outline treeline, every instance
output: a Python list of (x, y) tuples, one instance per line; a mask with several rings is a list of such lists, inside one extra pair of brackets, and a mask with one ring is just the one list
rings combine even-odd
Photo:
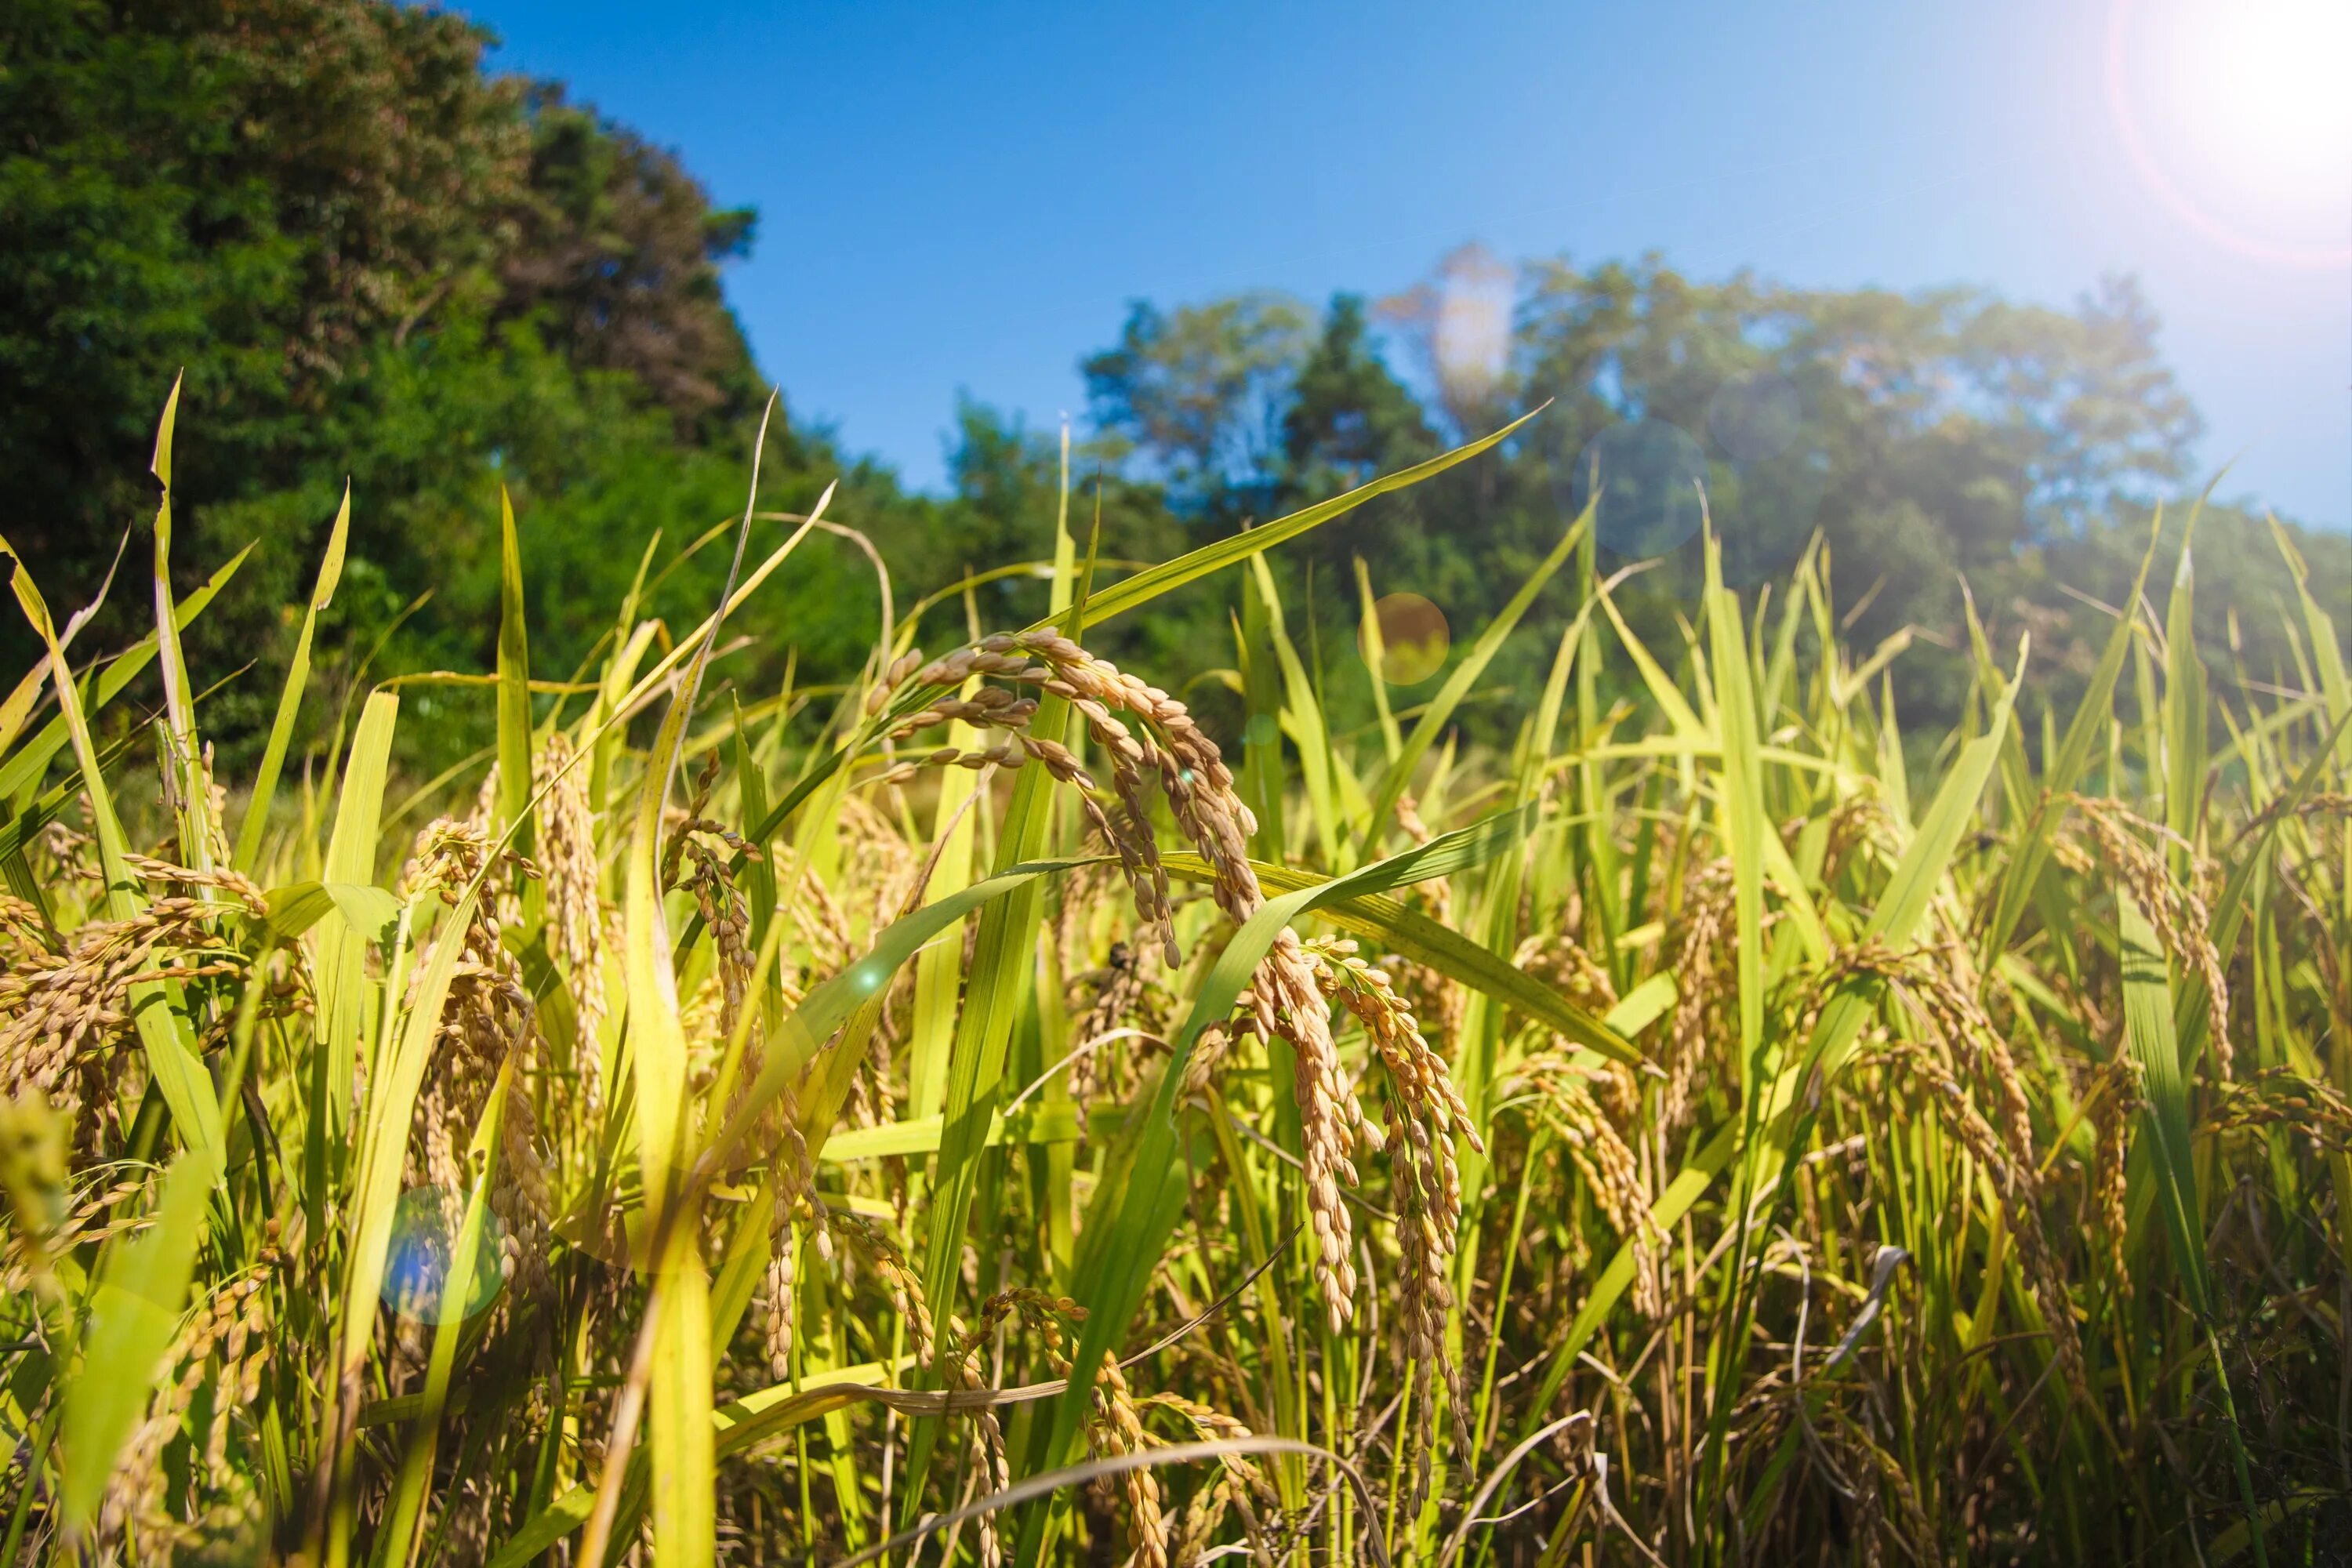
[[(674, 156), (545, 84), (485, 73), (485, 34), (452, 14), (368, 0), (17, 0), (0, 25), (0, 451), (14, 500), (5, 530), (58, 605), (93, 594), (127, 531), (142, 575), (153, 420), (182, 366), (179, 568), (190, 580), (260, 542), (193, 640), (258, 666), (212, 698), (215, 736), (251, 731), (346, 478), (353, 486), (352, 558), (321, 644), (345, 679), (488, 663), (494, 631), (497, 486), (512, 491), (530, 566), (535, 668), (558, 673), (588, 657), (656, 530), (674, 550), (737, 510), (762, 384), (721, 289), (721, 268), (752, 245), (753, 214), (719, 207)], [(2157, 351), (2155, 317), (2127, 282), (2111, 282), (2071, 313), (2010, 304), (1975, 291), (1826, 291), (1685, 278), (1659, 263), (1507, 267), (1467, 247), (1404, 296), (1307, 303), (1262, 293), (1167, 310), (1137, 304), (1111, 346), (1084, 361), (1093, 415), (1074, 455), (1082, 531), (1099, 514), (1105, 565), (1162, 558), (1543, 408), (1498, 452), (1314, 533), (1279, 563), (1296, 639), (1318, 654), (1336, 713), (1370, 714), (1354, 642), (1360, 584), (1431, 598), (1464, 640), (1502, 604), (1599, 485), (1604, 570), (1650, 563), (1618, 590), (1628, 616), (1666, 643), (1693, 595), (1702, 510), (1738, 578), (1763, 586), (1818, 534), (1862, 645), (1916, 630), (1894, 668), (1898, 705), (1931, 730), (1951, 721), (1967, 685), (1962, 583), (2002, 647), (2032, 629), (2047, 695), (2063, 700), (2139, 558), (2153, 502), (2190, 493), (2198, 416)], [(793, 514), (838, 475), (836, 519), (866, 531), (898, 571), (896, 604), (1047, 551), (1061, 465), (1055, 436), (971, 404), (960, 408), (948, 497), (918, 496), (788, 410), (769, 448), (762, 510)], [(880, 597), (864, 555), (831, 537), (808, 547), (732, 665), (746, 689), (842, 678), (869, 646)], [(2237, 677), (2302, 689), (2308, 658), (2274, 608), (2289, 570), (2259, 517), (2213, 506), (2199, 526), (2204, 647), (2234, 650)], [(1177, 679), (1224, 660), (1234, 632), (1222, 584), (1113, 633), (1113, 648)], [(1016, 576), (939, 605), (936, 640), (1038, 613), (1043, 591)], [(715, 594), (724, 551), (706, 551), (652, 585), (653, 605), (684, 620)], [(2352, 601), (2352, 552), (2292, 531), (2324, 603)], [(1549, 657), (1540, 612), (1491, 679), (1525, 685)], [(488, 725), (471, 694), (420, 691), (458, 732)], [(11, 626), (12, 668), (34, 653)]]

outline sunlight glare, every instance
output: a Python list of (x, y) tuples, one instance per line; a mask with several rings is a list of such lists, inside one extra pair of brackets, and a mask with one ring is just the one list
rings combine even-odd
[(2110, 30), (2109, 89), (2119, 129), (2140, 172), (2162, 200), (2210, 238), (2272, 259), (2334, 264), (2352, 258), (2352, 96), (2342, 78), (2352, 55), (2352, 5), (2343, 0), (2116, 0)]

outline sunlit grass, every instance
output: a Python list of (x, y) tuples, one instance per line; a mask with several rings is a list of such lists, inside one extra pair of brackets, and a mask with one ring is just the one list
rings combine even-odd
[[(336, 588), (348, 512), (338, 520), (257, 775), (215, 780), (177, 632), (210, 598), (170, 594), (169, 416), (152, 577), (159, 636), (93, 660), (18, 566), (16, 595), (53, 655), (0, 709), (0, 1029), (5, 1560), (496, 1563), (901, 1561), (1622, 1562), (2312, 1561), (2345, 1512), (2347, 1027), (2352, 1026), (2352, 689), (2328, 615), (2302, 598), (2300, 689), (2252, 683), (2192, 638), (2191, 530), (2159, 530), (2076, 711), (2036, 700), (2036, 651), (1966, 626), (1978, 670), (1963, 728), (1931, 749), (1901, 733), (1885, 660), (1847, 648), (1819, 547), (1765, 596), (1708, 584), (1674, 646), (1644, 647), (1616, 611), (1588, 513), (1406, 714), (1386, 692), (1378, 562), (1357, 573), (1376, 729), (1338, 740), (1263, 552), (1508, 434), (1147, 570), (1115, 573), (1058, 517), (1049, 620), (929, 658), (887, 623), (857, 682), (814, 706), (730, 689), (721, 634), (790, 644), (789, 558), (822, 515), (731, 575), (729, 599), (700, 626), (657, 627), (624, 607), (598, 668), (552, 692), (533, 679), (518, 533), (507, 515), (494, 756), (433, 783), (430, 826), (400, 819), (401, 692), (361, 692), (300, 769), (291, 746), (338, 694), (308, 689), (311, 633)], [(1118, 672), (1087, 650), (1088, 630), (1210, 574), (1233, 599), (1244, 734), (1213, 737), (1162, 688), (1200, 670)], [(1508, 752), (1460, 752), (1451, 721), (1507, 637), (1557, 647)]]

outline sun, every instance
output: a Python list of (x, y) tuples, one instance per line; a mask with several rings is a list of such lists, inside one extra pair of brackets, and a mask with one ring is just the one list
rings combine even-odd
[(2352, 0), (2113, 0), (2105, 70), (2108, 100), (2124, 143), (2143, 179), (2164, 203), (2202, 234), (2242, 252), (2280, 261), (2332, 267), (2352, 262)]

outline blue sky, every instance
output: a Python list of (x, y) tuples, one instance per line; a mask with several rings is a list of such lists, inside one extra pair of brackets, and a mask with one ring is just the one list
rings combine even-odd
[[(2316, 524), (2352, 528), (2352, 249), (2293, 263), (2230, 238), (2352, 240), (2352, 142), (2323, 169), (2316, 227), (2263, 229), (2274, 213), (2201, 228), (2162, 198), (2127, 153), (2106, 88), (2113, 0), (1936, 5), (1808, 0), (1779, 5), (1431, 3), (1028, 5), (483, 0), (462, 7), (504, 37), (497, 66), (567, 79), (579, 95), (679, 152), (721, 202), (760, 208), (759, 247), (729, 282), (764, 371), (782, 384), (797, 416), (831, 421), (848, 447), (880, 454), (914, 483), (937, 486), (958, 390), (1047, 424), (1085, 411), (1077, 357), (1112, 341), (1131, 297), (1171, 304), (1265, 285), (1318, 300), (1341, 288), (1379, 294), (1410, 286), (1450, 247), (1476, 238), (1509, 258), (1566, 252), (1585, 262), (1656, 251), (1685, 272), (1716, 277), (1742, 267), (1801, 286), (1980, 284), (2017, 299), (2069, 305), (2110, 270), (2137, 273), (2165, 321), (2163, 347), (2209, 421), (2201, 460), (2239, 459), (2225, 487)], [(2159, 159), (2179, 88), (2139, 83)]]

